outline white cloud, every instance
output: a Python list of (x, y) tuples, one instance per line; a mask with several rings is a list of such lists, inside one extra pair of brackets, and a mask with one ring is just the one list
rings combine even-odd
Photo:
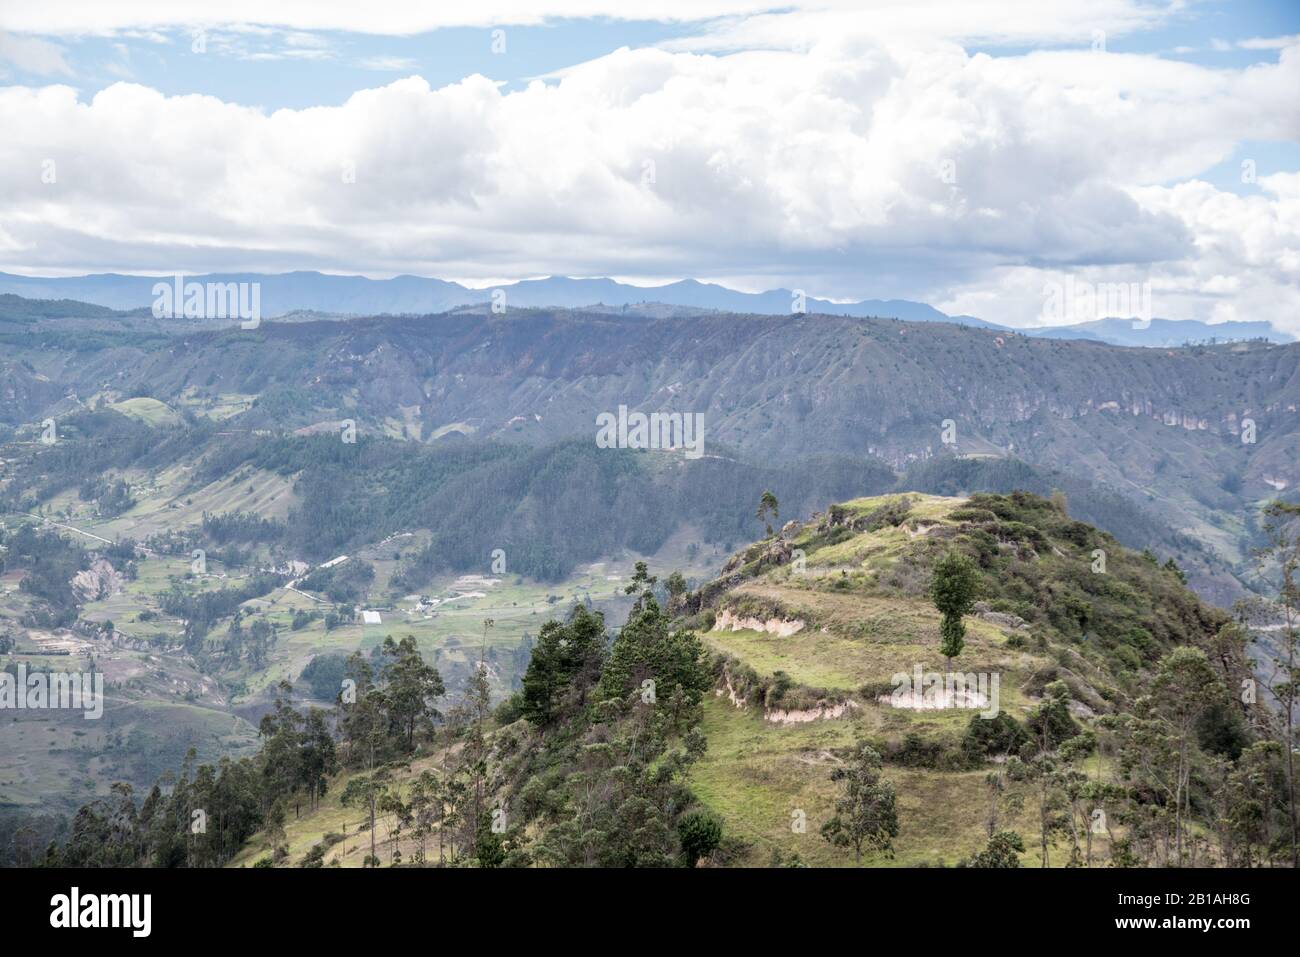
[(767, 10), (772, 4), (763, 0), (660, 0), (651, 14), (615, 0), (478, 0), (474, 3), (413, 3), (408, 0), (369, 0), (364, 4), (349, 0), (280, 0), (272, 4), (259, 0), (225, 0), (217, 6), (206, 0), (114, 0), (113, 4), (89, 0), (45, 0), (40, 4), (13, 4), (0, 15), (0, 23), (9, 30), (45, 34), (109, 33), (129, 29), (148, 29), (175, 26), (230, 24), (268, 25), (306, 30), (336, 30), (384, 35), (412, 35), (443, 27), (541, 23), (547, 19), (599, 17), (688, 21)]
[(1067, 0), (876, 0), (865, 11), (861, 2), (770, 4), (756, 15), (717, 19), (704, 34), (670, 42), (669, 48), (684, 50), (719, 49), (806, 49), (829, 37), (896, 42), (948, 40), (965, 44), (1048, 44), (1087, 48), (1156, 26), (1181, 10), (1181, 3), (1142, 2), (1138, 0), (1090, 0), (1084, 4)]
[(241, 24), (390, 35), (412, 35), (444, 27), (535, 24), (565, 18), (599, 18), (672, 22), (717, 21), (710, 42), (744, 47), (805, 45), (820, 37), (849, 34), (875, 37), (912, 35), (974, 40), (1079, 40), (1086, 46), (1094, 29), (1119, 34), (1154, 25), (1184, 6), (1176, 0), (1089, 0), (1088, 4), (1063, 0), (875, 0), (866, 10), (861, 0), (659, 0), (651, 6), (616, 0), (478, 0), (474, 3), (412, 3), (408, 0), (370, 0), (362, 5), (352, 0), (225, 0), (217, 6), (206, 0), (46, 0), (39, 4), (14, 4), (0, 15), (0, 25), (15, 31), (45, 34), (85, 34), (199, 25)]
[(1073, 269), (1018, 267), (999, 268), (955, 289), (937, 306), (946, 311), (1000, 317), (1014, 325), (1046, 325), (1043, 315), (1048, 283), (1084, 282), (1095, 287), (1103, 283), (1150, 284), (1152, 312), (1157, 317), (1199, 319), (1206, 322), (1270, 320), (1279, 328), (1300, 336), (1300, 173), (1284, 173), (1260, 178), (1261, 194), (1238, 196), (1198, 180), (1170, 187), (1154, 186), (1134, 190), (1135, 199), (1144, 210), (1177, 218), (1193, 239), (1194, 253), (1172, 261), (1087, 266)]
[[(719, 56), (655, 49), (623, 50), (564, 71), (558, 80), (511, 92), (479, 75), (435, 90), (415, 75), (355, 95), (342, 105), (267, 113), (204, 96), (166, 96), (142, 86), (117, 83), (85, 101), (71, 87), (0, 88), (0, 124), (13, 134), (0, 142), (0, 222), (5, 223), (0, 269), (322, 269), (376, 274), (402, 272), (471, 278), (554, 274), (726, 277), (752, 288), (782, 283), (833, 296), (912, 296), (998, 321), (1034, 323), (1041, 310), (1044, 276), (1153, 278), (1157, 315), (1206, 317), (1246, 313), (1297, 328), (1295, 177), (1261, 177), (1261, 193), (1239, 198), (1194, 179), (1230, 156), (1241, 140), (1299, 140), (1300, 47), (1283, 49), (1276, 63), (1223, 71), (1136, 54), (1045, 51), (1014, 57), (971, 56), (955, 43), (914, 38), (876, 42), (847, 34), (802, 50), (751, 50)], [(57, 182), (41, 181), (46, 159), (56, 163)], [(329, 48), (302, 41), (292, 48), (315, 52)]]
[(380, 72), (412, 72), (418, 69), (418, 62), (412, 58), (396, 56), (371, 56), (359, 59), (356, 64), (364, 69)]
[(56, 74), (71, 75), (72, 71), (64, 58), (64, 51), (59, 45), (34, 37), (23, 37), (10, 34), (0, 29), (0, 62), (9, 62), (20, 70), (41, 75), (52, 75)]
[(1238, 48), (1252, 50), (1278, 50), (1300, 44), (1300, 34), (1276, 37), (1246, 39), (1237, 43)]

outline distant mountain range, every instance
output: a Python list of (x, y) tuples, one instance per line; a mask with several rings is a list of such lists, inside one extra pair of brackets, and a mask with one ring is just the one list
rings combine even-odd
[(1275, 329), (1270, 323), (1263, 321), (1252, 322), (1238, 321), (1210, 324), (1195, 320), (1152, 319), (1148, 324), (1131, 319), (1108, 318), (1079, 324), (1018, 331), (1041, 338), (1093, 340), (1121, 346), (1173, 347), (1195, 342), (1264, 339), (1278, 343), (1294, 341), (1292, 337)]
[[(759, 293), (748, 293), (690, 279), (654, 287), (641, 287), (606, 278), (547, 277), (476, 290), (451, 281), (413, 276), (373, 279), (304, 271), (279, 274), (246, 273), (186, 275), (186, 282), (260, 282), (262, 316), (271, 318), (301, 311), (348, 316), (392, 314), (431, 314), (490, 303), (502, 291), (507, 306), (552, 308), (611, 307), (637, 310), (655, 303), (677, 308), (764, 315), (790, 315), (799, 292), (782, 288)], [(1104, 319), (1075, 325), (1016, 329), (968, 315), (948, 315), (928, 304), (906, 300), (865, 300), (843, 303), (805, 295), (802, 302), (806, 313), (858, 317), (890, 318), (916, 322), (949, 322), (967, 326), (1008, 331), (1034, 337), (1084, 339), (1126, 346), (1170, 347), (1213, 339), (1220, 341), (1264, 338), (1278, 343), (1294, 339), (1263, 321), (1209, 324), (1194, 320), (1153, 319), (1148, 325), (1129, 319)], [(0, 293), (45, 300), (76, 300), (118, 310), (136, 310), (154, 303), (154, 284), (171, 276), (135, 276), (109, 273), (76, 277), (29, 277), (0, 273)]]

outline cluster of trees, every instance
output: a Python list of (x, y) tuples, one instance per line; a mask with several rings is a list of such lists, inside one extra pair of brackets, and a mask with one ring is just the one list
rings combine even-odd
[[(226, 436), (207, 442), (191, 483), (196, 488), (244, 471), (267, 471), (296, 477), (296, 506), (282, 522), (245, 514), (204, 515), (203, 533), (214, 544), (272, 544), (293, 557), (319, 562), (405, 528), (434, 528), (434, 539), (399, 570), (399, 588), (418, 589), (439, 571), (482, 571), (493, 549), (506, 549), (510, 570), (545, 582), (563, 579), (575, 566), (624, 548), (648, 553), (658, 550), (673, 528), (661, 519), (668, 511), (693, 524), (707, 541), (746, 541), (754, 534), (745, 509), (767, 490), (776, 490), (790, 510), (807, 513), (838, 499), (888, 490), (896, 479), (885, 463), (835, 456), (808, 463), (753, 465), (729, 456), (694, 460), (681, 469), (653, 469), (636, 452), (599, 450), (589, 441), (567, 441), (541, 448), (484, 442), (433, 447), (362, 435), (346, 443), (333, 434), (310, 436)], [(192, 455), (205, 434), (190, 428), (187, 441), (170, 440), (169, 450)], [(589, 532), (573, 537), (574, 523), (581, 523)]]
[(1068, 498), (1070, 511), (1078, 519), (1112, 534), (1119, 543), (1135, 549), (1154, 545), (1166, 553), (1186, 554), (1208, 563), (1216, 563), (1213, 554), (1193, 538), (1175, 530), (1125, 497), (1072, 474), (1035, 466), (1016, 458), (972, 459), (941, 456), (912, 466), (898, 482), (897, 490), (946, 495), (966, 495), (979, 492), (1003, 494), (1019, 491), (1047, 498), (1057, 491)]
[(246, 659), (254, 668), (260, 669), (266, 666), (269, 653), (278, 638), (278, 627), (263, 617), (254, 617), (248, 628), (244, 629), (242, 609), (236, 608), (227, 632), (226, 640), (208, 656), (209, 660), (218, 660), (229, 668)]
[(205, 512), (202, 517), (201, 527), (203, 534), (216, 544), (221, 545), (232, 543), (248, 544), (273, 542), (283, 537), (285, 530), (283, 523), (264, 518), (253, 513), (241, 512), (214, 514)]
[[(1069, 713), (1070, 689), (1064, 681), (1049, 682), (1002, 766), (987, 775), (989, 847), (966, 863), (970, 866), (1020, 866), (1012, 851), (1025, 852), (1020, 835), (1002, 828), (1005, 813), (1028, 805), (1034, 810), (1039, 837), (1038, 864), (1078, 866), (1273, 866), (1294, 863), (1295, 845), (1290, 823), (1294, 808), (1284, 754), (1278, 741), (1248, 734), (1242, 710), (1203, 650), (1179, 646), (1157, 664), (1147, 694), (1139, 696), (1128, 710), (1099, 718), (1093, 729), (1083, 729)], [(1053, 861), (1052, 846), (1059, 838), (1068, 842), (1068, 859)], [(1102, 836), (1107, 850), (1104, 860), (1098, 850)]]
[(116, 784), (110, 795), (83, 806), (72, 819), (65, 840), (51, 842), (42, 860), (49, 866), (90, 867), (135, 866), (176, 867), (219, 866), (229, 861), (257, 831), (264, 832), (272, 861), (286, 858), (284, 826), (291, 811), (296, 818), (304, 808), (316, 807), (340, 769), (365, 769), (371, 775), (414, 753), (417, 744), (432, 734), (436, 700), (446, 693), (436, 670), (424, 663), (409, 636), (398, 643), (389, 637), (370, 661), (358, 654), (349, 661), (349, 684), (334, 689), (340, 705), (333, 712), (313, 707), (301, 710), (291, 705), (291, 685), (281, 682), (271, 708), (258, 725), (262, 745), (254, 757), (197, 765), (192, 748), (178, 773), (165, 773), (140, 803), (129, 784)]
[[(1141, 668), (1153, 665), (1163, 652), (1178, 644), (1201, 641), (1215, 633), (1230, 616), (1204, 605), (1188, 590), (1178, 565), (1129, 552), (1113, 537), (1069, 516), (1060, 497), (1056, 502), (1018, 491), (1009, 495), (972, 494), (968, 506), (952, 511), (951, 517), (964, 523), (956, 544), (926, 543), (898, 567), (930, 571), (930, 597), (937, 602), (944, 599), (936, 590), (935, 569), (943, 572), (938, 584), (946, 588), (974, 572), (976, 591), (946, 609), (937, 604), (949, 630), (946, 640), (950, 647), (958, 647), (955, 608), (969, 609), (973, 596), (988, 602), (992, 610), (1024, 618), (1042, 648), (1050, 638), (1096, 658), (1134, 694), (1139, 690), (1136, 680)], [(952, 598), (962, 598), (963, 586)]]
[[(203, 515), (202, 535), (208, 546), (230, 549), (208, 557), (238, 566), (250, 557), (233, 546), (271, 545), (287, 556), (318, 562), (404, 528), (435, 529), (434, 539), (400, 569), (394, 584), (411, 591), (424, 586), (437, 571), (482, 571), (494, 549), (505, 549), (510, 571), (543, 581), (561, 581), (579, 564), (625, 548), (645, 553), (657, 551), (671, 531), (661, 516), (673, 511), (698, 528), (706, 541), (732, 542), (752, 537), (746, 506), (773, 488), (794, 512), (807, 512), (844, 497), (889, 489), (896, 477), (884, 463), (835, 456), (800, 465), (751, 465), (733, 457), (709, 457), (672, 470), (653, 469), (638, 452), (598, 450), (588, 441), (567, 441), (540, 449), (483, 442), (436, 447), (359, 435), (356, 442), (342, 442), (338, 435), (216, 435), (213, 426), (196, 421), (162, 431), (107, 409), (60, 419), (58, 443), (33, 452), (5, 486), (2, 503), (20, 512), (69, 487), (78, 487), (108, 517), (132, 506), (129, 485), (105, 476), (129, 467), (161, 468), (198, 459), (189, 486), (194, 488), (258, 469), (296, 477), (297, 505), (282, 522), (243, 512)], [(152, 546), (173, 555), (200, 545), (196, 535)], [(588, 530), (581, 537), (570, 534), (577, 523)]]
[(10, 533), (0, 532), (0, 555), (6, 569), (21, 568), (27, 572), (18, 584), (21, 591), (43, 601), (32, 611), (32, 619), (25, 624), (40, 627), (68, 627), (77, 618), (77, 600), (70, 583), (77, 572), (89, 567), (89, 556), (80, 546), (54, 531), (24, 525)]
[(329, 779), (338, 769), (336, 746), (328, 715), (316, 708), (300, 713), (288, 703), (289, 684), (282, 684), (271, 711), (260, 722), (262, 748), (255, 757), (234, 761), (224, 757), (217, 765), (196, 765), (196, 752), (191, 748), (178, 774), (166, 773), (138, 804), (130, 784), (114, 784), (110, 795), (83, 806), (73, 818), (65, 841), (50, 843), (41, 864), (56, 867), (216, 867), (227, 863), (259, 829), (282, 837), (288, 806), (298, 815), (304, 803), (313, 807), (326, 792)]
[(185, 642), (188, 649), (196, 652), (202, 649), (202, 640), (216, 622), (225, 617), (233, 616), (240, 605), (251, 599), (264, 596), (282, 585), (286, 577), (274, 573), (264, 572), (253, 575), (239, 586), (207, 591), (194, 591), (178, 582), (158, 597), (161, 610), (185, 621)]
[(348, 670), (348, 656), (336, 653), (315, 655), (301, 673), (300, 679), (308, 685), (314, 698), (333, 703), (338, 697)]
[(506, 715), (521, 714), (537, 734), (504, 761), (511, 775), (503, 793), (515, 827), (526, 827), (537, 837), (519, 853), (535, 861), (555, 866), (692, 866), (723, 843), (721, 821), (697, 806), (684, 780), (688, 769), (706, 750), (700, 727), (701, 700), (713, 682), (703, 646), (693, 632), (676, 627), (654, 596), (655, 579), (640, 562), (627, 592), (636, 596), (628, 620), (609, 646), (605, 643), (603, 617), (577, 605), (566, 623), (550, 622), (539, 635), (521, 690), (502, 707)]
[(116, 783), (109, 794), (82, 807), (73, 818), (65, 841), (50, 843), (40, 863), (52, 867), (213, 867), (225, 864), (264, 823), (268, 810), (263, 797), (263, 784), (255, 762), (222, 760), (218, 765), (195, 766), (193, 750), (177, 774), (167, 774), (138, 802), (130, 784)]
[[(210, 439), (213, 429), (211, 425), (192, 425), (160, 432), (137, 420), (112, 410), (77, 412), (56, 420), (56, 442), (40, 449), (14, 469), (0, 494), (0, 507), (7, 511), (34, 511), (38, 504), (69, 488), (79, 488), (93, 493), (102, 488), (105, 474), (130, 468), (161, 468), (193, 453)], [(121, 504), (120, 489), (111, 500)]]
[[(674, 526), (661, 518), (670, 513), (698, 528), (703, 540), (727, 543), (752, 539), (751, 505), (767, 492), (772, 518), (777, 495), (790, 510), (806, 514), (835, 500), (891, 488), (896, 476), (882, 463), (834, 457), (793, 465), (752, 465), (731, 457), (710, 457), (684, 463), (683, 469), (651, 469), (641, 453), (602, 451), (589, 442), (566, 442), (541, 449), (511, 449), (501, 460), (483, 465), (446, 484), (430, 502), (432, 512), (414, 517), (409, 527), (435, 527), (439, 534), (401, 570), (402, 588), (418, 588), (440, 569), (463, 571), (482, 569), (493, 548), (505, 549), (511, 571), (544, 581), (560, 580), (579, 564), (625, 549), (651, 554), (661, 547)], [(570, 534), (573, 527), (586, 529), (581, 537)]]
[[(44, 857), (48, 864), (84, 866), (215, 866), (226, 862), (260, 831), (267, 852), (258, 865), (322, 866), (341, 834), (331, 835), (292, 862), (284, 829), (290, 817), (319, 803), (340, 771), (347, 775), (338, 800), (361, 815), (358, 832), (369, 837), (367, 864), (692, 866), (725, 843), (720, 820), (697, 805), (684, 782), (687, 769), (705, 750), (699, 727), (702, 699), (712, 682), (704, 647), (692, 632), (677, 628), (655, 597), (656, 580), (641, 562), (629, 590), (635, 601), (627, 623), (611, 641), (600, 614), (577, 604), (565, 620), (546, 623), (536, 639), (521, 687), (494, 711), (490, 708), (488, 662), (481, 659), (461, 699), (449, 705), (442, 677), (421, 655), (413, 638), (388, 639), (368, 656), (357, 652), (341, 663), (324, 657), (308, 677), (318, 698), (334, 683), (334, 709), (295, 709), (285, 683), (259, 728), (263, 745), (254, 757), (195, 768), (192, 753), (178, 775), (166, 775), (139, 806), (125, 784), (77, 812), (65, 842), (53, 842)], [(402, 772), (423, 759), (419, 773)]]
[(317, 568), (299, 582), (299, 589), (325, 594), (330, 601), (338, 605), (352, 605), (362, 601), (375, 579), (374, 565), (355, 557), (329, 568)]
[[(1259, 866), (1296, 865), (1295, 711), (1300, 604), (1300, 506), (1275, 502), (1261, 512), (1267, 544), (1260, 556), (1278, 600), (1238, 607), (1236, 617), (1200, 605), (1186, 590), (1177, 563), (1126, 553), (1109, 537), (1069, 518), (1061, 495), (1050, 501), (1020, 492), (1008, 496), (978, 495), (951, 516), (965, 523), (947, 544), (920, 541), (906, 561), (921, 560), (930, 570), (928, 593), (940, 615), (940, 649), (951, 667), (964, 648), (963, 615), (971, 613), (976, 597), (988, 597), (994, 610), (1031, 616), (1037, 650), (1051, 653), (1058, 663), (1024, 689), (1042, 696), (1024, 722), (1004, 711), (992, 719), (973, 717), (959, 748), (911, 735), (902, 746), (886, 743), (887, 760), (953, 770), (1002, 762), (989, 772), (988, 846), (961, 863), (973, 867), (1018, 866), (1026, 845), (1021, 835), (1004, 827), (1008, 812), (1032, 807), (1037, 826), (1037, 863), (1079, 866)], [(879, 773), (879, 755), (863, 744), (835, 774), (844, 789), (823, 835), (839, 845), (888, 853), (894, 836), (893, 794)], [(1119, 706), (1084, 728), (1071, 712), (1072, 700), (1100, 702), (1086, 675), (1103, 675), (1119, 687), (1104, 694)], [(1270, 625), (1261, 672), (1253, 675), (1248, 653), (1251, 613)], [(1008, 646), (1022, 647), (1027, 639), (1012, 633)], [(1068, 846), (1065, 859), (1053, 859), (1061, 842)]]
[[(422, 662), (412, 640), (385, 643), (380, 684), (367, 661), (357, 654), (348, 662), (355, 700), (339, 708), (340, 757), (344, 766), (357, 769), (342, 795), (343, 804), (360, 810), (371, 841), (367, 864), (433, 863), (440, 864), (610, 866), (691, 865), (714, 850), (722, 839), (720, 821), (695, 807), (683, 780), (687, 767), (703, 753), (704, 741), (697, 727), (702, 696), (712, 683), (702, 644), (692, 633), (675, 629), (654, 596), (655, 581), (642, 562), (628, 591), (637, 595), (628, 622), (611, 644), (601, 615), (577, 604), (565, 621), (548, 622), (537, 637), (520, 689), (490, 714), (487, 664), (479, 662), (463, 700), (443, 714), (436, 709), (444, 690), (437, 672)], [(402, 783), (396, 770), (423, 746), (440, 764)], [(325, 847), (306, 862), (323, 863)]]
[(83, 482), (78, 493), (82, 501), (95, 503), (98, 514), (101, 518), (112, 518), (125, 512), (136, 504), (136, 499), (132, 497), (129, 484), (121, 479), (107, 479), (100, 476)]
[[(1020, 867), (1027, 852), (1023, 835), (1006, 827), (1009, 818), (1029, 809), (1038, 839), (1034, 862), (1042, 866), (1295, 866), (1294, 796), (1288, 758), (1282, 742), (1289, 739), (1283, 712), (1245, 708), (1225, 680), (1225, 671), (1202, 649), (1184, 646), (1171, 649), (1151, 670), (1147, 690), (1122, 711), (1098, 718), (1091, 729), (1083, 727), (1070, 712), (1072, 689), (1064, 679), (1046, 683), (1039, 703), (1022, 722), (1003, 711), (993, 720), (972, 716), (964, 744), (967, 759), (978, 764), (999, 758), (985, 776), (988, 800), (987, 847), (958, 863), (964, 867)], [(898, 829), (893, 788), (880, 775), (880, 758), (870, 746), (862, 745), (832, 776), (843, 785), (833, 818), (822, 829), (823, 836), (837, 845), (890, 854)], [(1245, 631), (1230, 625), (1220, 637), (1223, 643), (1243, 643)], [(1262, 716), (1266, 727), (1252, 729), (1251, 720)], [(1067, 849), (1062, 859), (1054, 849), (1063, 842)]]

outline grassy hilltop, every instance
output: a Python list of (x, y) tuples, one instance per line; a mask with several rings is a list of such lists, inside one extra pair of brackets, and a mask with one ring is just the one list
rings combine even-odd
[[(849, 766), (864, 742), (883, 758), (882, 776), (895, 790), (898, 830), (889, 853), (864, 853), (863, 865), (955, 865), (985, 849), (990, 823), (1021, 835), (1024, 866), (1040, 864), (1045, 822), (1049, 863), (1131, 864), (1168, 855), (1178, 837), (1206, 863), (1215, 859), (1214, 804), (1208, 772), (1256, 759), (1254, 715), (1227, 694), (1247, 674), (1243, 639), (1228, 616), (1203, 604), (1185, 587), (1179, 568), (1124, 549), (1110, 536), (1069, 518), (1063, 503), (1018, 493), (963, 498), (908, 494), (852, 500), (780, 530), (734, 555), (719, 577), (693, 591), (651, 589), (594, 672), (589, 657), (559, 665), (567, 642), (582, 640), (584, 613), (536, 647), (524, 687), (485, 720), (481, 744), (468, 730), (438, 732), (383, 773), (390, 811), (375, 814), (375, 852), (381, 863), (410, 862), (423, 842), (427, 859), (453, 859), (492, 843), (493, 863), (549, 865), (584, 863), (678, 863), (701, 820), (720, 823), (720, 839), (702, 859), (715, 866), (852, 865), (856, 855), (820, 836), (844, 791), (831, 772)], [(964, 554), (978, 571), (979, 600), (965, 618), (965, 644), (953, 670), (998, 676), (997, 701), (918, 710), (891, 699), (897, 673), (943, 672), (938, 613), (928, 596), (932, 569), (940, 556)], [(362, 865), (371, 851), (367, 810), (343, 798), (370, 771), (343, 770), (313, 812), (305, 809), (250, 839), (231, 863)], [(1202, 704), (1191, 740), (1186, 825), (1176, 834), (1152, 764), (1168, 760), (1169, 748), (1143, 744), (1163, 719), (1158, 690), (1170, 675), (1176, 647), (1201, 649)], [(426, 787), (482, 787), (481, 809), (509, 809), (509, 827), (496, 837), (453, 820), (420, 834), (412, 811)], [(675, 684), (648, 709), (637, 698), (641, 674), (672, 675)], [(486, 761), (480, 777), (466, 771), (474, 748)], [(699, 667), (703, 679), (694, 687), (682, 662)]]
[[(704, 639), (718, 655), (719, 692), (705, 704), (704, 728), (711, 747), (691, 778), (701, 798), (719, 811), (732, 831), (754, 842), (746, 861), (757, 862), (775, 850), (819, 865), (844, 861), (843, 851), (791, 828), (791, 814), (800, 808), (813, 823), (830, 815), (837, 791), (828, 774), (855, 741), (866, 738), (886, 757), (886, 775), (898, 789), (900, 826), (894, 864), (954, 863), (982, 847), (991, 806), (986, 776), (1001, 755), (972, 754), (970, 728), (983, 720), (967, 709), (912, 710), (889, 705), (893, 674), (945, 670), (939, 647), (939, 615), (926, 594), (931, 565), (950, 548), (969, 554), (980, 567), (982, 592), (976, 613), (966, 618), (966, 647), (954, 666), (960, 672), (998, 674), (1001, 710), (1022, 724), (1034, 712), (1048, 683), (1060, 679), (1068, 686), (1070, 712), (1084, 729), (1130, 705), (1159, 657), (1177, 644), (1209, 645), (1227, 621), (1187, 592), (1177, 570), (1120, 547), (1111, 537), (1076, 521), (1048, 501), (1024, 495), (960, 498), (903, 494), (850, 501), (737, 554), (721, 577), (701, 592)], [(1038, 836), (1037, 812), (1028, 807), (1001, 812), (1032, 843)], [(1100, 752), (1079, 765), (1092, 778), (1111, 772), (1114, 756)]]

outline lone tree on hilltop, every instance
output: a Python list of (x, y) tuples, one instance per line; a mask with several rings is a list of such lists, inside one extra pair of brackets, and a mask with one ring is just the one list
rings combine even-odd
[(952, 659), (959, 656), (964, 647), (965, 628), (961, 617), (970, 612), (979, 589), (979, 574), (973, 562), (965, 556), (955, 551), (949, 551), (935, 566), (930, 586), (930, 595), (937, 609), (941, 614), (941, 652), (947, 660), (948, 671), (952, 666)]

